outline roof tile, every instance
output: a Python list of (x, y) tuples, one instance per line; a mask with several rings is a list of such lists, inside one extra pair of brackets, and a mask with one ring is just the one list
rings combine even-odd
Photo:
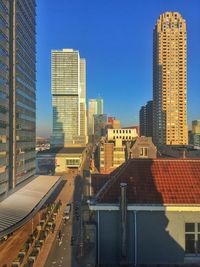
[[(200, 159), (133, 159), (128, 161), (123, 171), (111, 176), (113, 180), (104, 190), (99, 196), (98, 201), (104, 203), (112, 203), (119, 200), (120, 192), (120, 182), (127, 182), (127, 198), (129, 203), (146, 204), (194, 204), (200, 204)], [(106, 176), (104, 176), (104, 181), (106, 180)]]

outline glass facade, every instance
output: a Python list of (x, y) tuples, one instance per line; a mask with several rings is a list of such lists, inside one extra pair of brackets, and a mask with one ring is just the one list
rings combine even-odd
[(16, 0), (13, 14), (13, 20), (15, 28), (13, 51), (13, 55), (15, 62), (15, 77), (13, 86), (14, 92), (13, 102), (16, 115), (14, 124), (13, 141), (16, 158), (14, 156), (15, 164), (15, 185), (31, 177), (35, 174), (35, 150), (36, 116), (35, 112), (36, 106), (36, 46), (35, 19), (35, 0)]
[(0, 197), (10, 189), (14, 189), (16, 185), (27, 179), (32, 177), (35, 173), (35, 101), (36, 79), (36, 52), (35, 9), (36, 7), (35, 0), (12, 0), (14, 1), (1, 0), (0, 3)]
[(0, 3), (0, 196), (8, 190), (8, 183), (9, 179), (8, 170), (8, 161), (9, 139), (9, 82), (9, 70), (8, 72), (9, 66), (9, 6), (7, 0), (1, 0)]
[(78, 123), (78, 97), (76, 96), (53, 96), (52, 102), (53, 104), (53, 133), (54, 143), (55, 145), (68, 144), (75, 142), (73, 138), (77, 135)]
[(80, 59), (79, 52), (72, 49), (65, 49), (61, 50), (52, 50), (52, 94), (53, 116), (53, 131), (52, 146), (64, 146), (74, 144), (86, 144), (86, 103), (85, 105), (86, 86), (85, 59)]
[(94, 134), (94, 115), (98, 114), (100, 114), (98, 115), (103, 114), (103, 99), (100, 98), (96, 99), (89, 99), (88, 104), (88, 135), (90, 136)]

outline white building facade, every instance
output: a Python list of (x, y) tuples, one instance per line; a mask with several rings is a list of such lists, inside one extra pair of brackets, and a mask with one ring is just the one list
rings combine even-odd
[(65, 49), (61, 50), (52, 50), (52, 94), (53, 116), (53, 128), (52, 145), (57, 146), (67, 146), (77, 144), (81, 145), (85, 145), (87, 141), (86, 113), (86, 64), (85, 59), (80, 58), (79, 51), (71, 49)]
[(131, 129), (132, 128), (128, 129), (108, 129), (107, 131), (107, 135), (108, 141), (114, 141), (118, 139), (122, 140), (123, 141), (130, 141), (135, 140), (138, 136), (136, 129)]

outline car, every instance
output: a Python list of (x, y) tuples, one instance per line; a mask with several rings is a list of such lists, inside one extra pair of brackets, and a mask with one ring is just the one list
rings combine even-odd
[(74, 244), (74, 237), (72, 235), (71, 240), (71, 246), (75, 245)]
[(69, 220), (70, 218), (71, 208), (72, 204), (70, 203), (68, 203), (65, 208), (64, 210), (63, 219), (65, 220)]

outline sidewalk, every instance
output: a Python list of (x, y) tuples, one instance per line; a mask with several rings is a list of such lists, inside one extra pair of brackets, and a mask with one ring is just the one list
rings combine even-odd
[[(41, 210), (34, 216), (32, 220), (31, 220), (26, 224), (15, 232), (13, 235), (8, 238), (8, 240), (1, 244), (0, 245), (0, 267), (1, 267), (6, 264), (10, 267), (12, 263), (12, 262), (17, 256), (24, 243), (25, 243), (29, 236), (36, 227), (39, 222), (40, 218), (40, 214), (45, 210)], [(56, 235), (57, 230), (60, 226), (62, 220), (63, 210), (67, 202), (71, 201), (71, 199), (74, 187), (72, 175), (66, 175), (67, 182), (62, 189), (58, 196), (56, 200), (61, 200), (63, 205), (61, 206), (61, 210), (59, 213), (57, 220), (57, 224), (54, 233), (48, 236), (43, 249), (42, 250), (38, 258), (37, 263), (35, 266), (40, 267), (44, 266), (44, 264), (47, 258)], [(71, 184), (70, 188), (69, 184)]]
[(36, 226), (39, 223), (40, 213), (44, 212), (41, 210), (34, 216), (32, 220), (31, 220), (25, 225), (16, 231), (13, 235), (9, 237), (7, 241), (6, 241), (0, 245), (0, 267), (1, 267), (5, 264), (7, 264), (7, 266), (11, 266), (13, 260), (17, 257), (18, 253), (28, 238), (28, 236), (32, 233), (32, 229), (34, 230)]

